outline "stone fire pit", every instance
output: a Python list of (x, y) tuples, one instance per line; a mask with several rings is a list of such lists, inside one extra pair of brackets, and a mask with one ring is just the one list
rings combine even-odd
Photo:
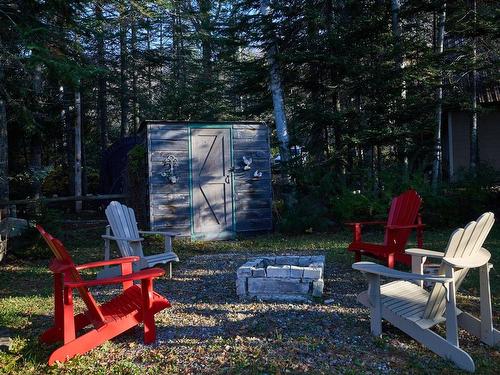
[(237, 279), (236, 283), (237, 293), (241, 300), (246, 300), (255, 299), (281, 301), (310, 301), (314, 297), (321, 297), (323, 292), (324, 283), (323, 279), (325, 256), (265, 256), (247, 262), (240, 267), (237, 271)]

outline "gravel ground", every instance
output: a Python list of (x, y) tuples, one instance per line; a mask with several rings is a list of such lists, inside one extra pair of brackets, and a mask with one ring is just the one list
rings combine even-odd
[[(164, 278), (156, 282), (155, 289), (171, 300), (172, 307), (156, 315), (158, 342), (153, 346), (141, 345), (141, 331), (135, 329), (136, 341), (126, 334), (117, 339), (119, 351), (107, 358), (127, 357), (147, 368), (149, 363), (156, 368), (160, 362), (168, 372), (192, 374), (231, 373), (440, 373), (457, 373), (456, 369), (450, 364), (420, 346), (393, 327), (385, 323), (383, 339), (375, 339), (370, 336), (368, 311), (356, 302), (356, 295), (366, 287), (364, 276), (345, 265), (326, 263), (324, 300), (334, 300), (329, 303), (297, 303), (239, 302), (235, 289), (236, 269), (249, 259), (263, 254), (250, 253), (196, 255), (175, 266), (173, 280)], [(475, 339), (462, 332), (461, 340), (465, 342), (465, 349), (481, 350), (483, 355), (492, 356), (498, 364), (498, 352), (483, 348)]]

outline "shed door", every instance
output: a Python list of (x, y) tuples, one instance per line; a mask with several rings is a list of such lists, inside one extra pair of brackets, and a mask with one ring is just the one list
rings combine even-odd
[(191, 130), (192, 179), (193, 229), (194, 234), (209, 234), (216, 237), (220, 234), (233, 231), (232, 187), (231, 164), (231, 136), (229, 128), (196, 128)]

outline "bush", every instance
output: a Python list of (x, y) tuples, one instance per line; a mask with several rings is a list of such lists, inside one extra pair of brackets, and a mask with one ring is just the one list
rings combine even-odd
[(67, 169), (62, 166), (57, 166), (51, 170), (44, 179), (42, 183), (42, 192), (44, 196), (61, 195), (59, 196), (69, 195), (69, 179)]
[(149, 222), (148, 215), (148, 207), (146, 207), (146, 203), (148, 201), (147, 190), (147, 150), (144, 145), (138, 144), (131, 149), (128, 153), (127, 160), (127, 172), (126, 190), (129, 196), (127, 203), (135, 212), (136, 218), (140, 227), (147, 227)]
[(278, 229), (283, 232), (291, 233), (318, 232), (322, 232), (327, 230), (331, 227), (332, 223), (328, 216), (329, 211), (327, 207), (324, 203), (313, 196), (306, 196), (301, 198), (288, 208), (284, 208), (281, 219), (278, 223)]
[(387, 202), (384, 200), (376, 197), (372, 194), (365, 195), (365, 194), (350, 192), (344, 192), (343, 194), (336, 196), (331, 199), (331, 212), (336, 221), (343, 223), (347, 221), (358, 220), (362, 220), (379, 219), (383, 217), (387, 214)]
[(10, 178), (9, 182), (10, 188), (10, 199), (24, 199), (33, 195), (34, 191), (33, 187), (37, 184), (43, 185), (45, 180), (54, 170), (53, 166), (48, 166), (44, 168), (36, 171), (32, 169), (29, 169), (21, 173), (19, 173)]
[(87, 190), (88, 193), (95, 194), (100, 191), (99, 190), (100, 178), (99, 174), (99, 170), (91, 167), (86, 167)]
[(386, 219), (391, 199), (410, 188), (414, 189), (424, 198), (421, 211), (424, 223), (430, 228), (460, 226), (476, 218), (485, 211), (500, 213), (500, 191), (497, 184), (500, 179), (498, 172), (487, 165), (481, 165), (476, 175), (464, 171), (458, 175), (457, 182), (440, 184), (437, 194), (433, 193), (423, 171), (416, 172), (406, 181), (402, 181), (401, 167), (387, 167), (379, 176), (380, 191), (373, 191), (374, 181), (362, 170), (356, 170), (348, 175), (338, 173), (332, 165), (297, 165), (292, 168), (296, 189), (293, 203), (290, 208), (282, 207), (277, 210), (278, 228), (283, 231), (296, 233), (308, 230), (321, 231), (331, 228), (334, 222), (340, 227), (345, 221)]
[(486, 164), (482, 164), (475, 175), (467, 171), (461, 171), (457, 176), (457, 182), (442, 185), (438, 194), (427, 191), (422, 194), (424, 200), (423, 209), (423, 215), (426, 223), (432, 226), (455, 226), (462, 225), (476, 218), (481, 214), (487, 211), (490, 211), (498, 213), (500, 209), (500, 192), (497, 187), (497, 181), (499, 181), (499, 174), (490, 166)]
[(21, 236), (9, 239), (9, 253), (19, 258), (26, 259), (46, 259), (50, 258), (52, 254), (50, 250), (47, 246), (34, 226), (37, 223), (41, 224), (47, 231), (56, 237), (61, 237), (62, 233), (62, 220), (63, 214), (61, 211), (47, 208), (44, 204), (37, 203), (29, 206), (26, 211), (28, 215), (29, 227), (25, 230)]

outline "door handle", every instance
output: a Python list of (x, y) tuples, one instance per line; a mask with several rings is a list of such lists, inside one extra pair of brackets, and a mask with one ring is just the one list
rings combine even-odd
[(230, 177), (228, 174), (225, 179), (225, 183), (228, 184), (230, 183)]

